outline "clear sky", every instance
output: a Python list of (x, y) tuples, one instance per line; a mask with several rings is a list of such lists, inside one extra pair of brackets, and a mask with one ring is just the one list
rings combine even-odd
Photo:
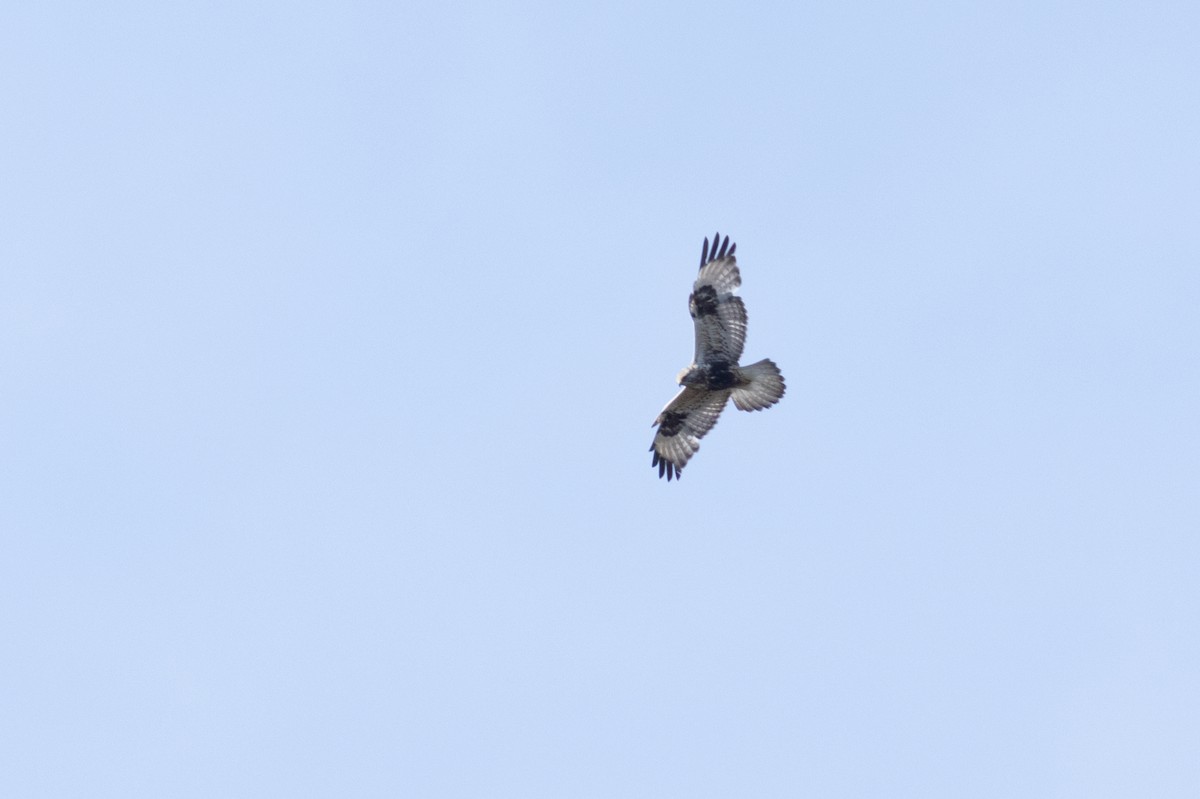
[[(1200, 17), (1195, 3), (650, 4), (23, 3), (0, 17), (0, 529), (0, 795), (16, 797), (1189, 797), (1200, 796)], [(787, 398), (764, 414), (727, 411), (677, 484), (650, 469), (651, 424), (693, 351), (686, 301), (704, 237), (719, 229), (736, 240), (750, 322), (747, 359), (773, 358), (788, 378)]]

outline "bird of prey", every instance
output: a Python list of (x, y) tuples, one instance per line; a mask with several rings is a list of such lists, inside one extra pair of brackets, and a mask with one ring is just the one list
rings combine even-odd
[(735, 256), (736, 244), (730, 244), (728, 236), (722, 241), (717, 233), (710, 249), (708, 238), (704, 240), (699, 274), (689, 298), (689, 308), (695, 330), (694, 362), (679, 373), (676, 382), (683, 387), (652, 423), (658, 428), (650, 449), (653, 453), (652, 466), (658, 466), (660, 478), (679, 478), (683, 468), (699, 448), (699, 441), (716, 423), (730, 397), (740, 411), (763, 410), (777, 403), (785, 393), (784, 379), (775, 363), (767, 358), (745, 366), (739, 365), (746, 336), (747, 314), (742, 299), (736, 295), (741, 279)]

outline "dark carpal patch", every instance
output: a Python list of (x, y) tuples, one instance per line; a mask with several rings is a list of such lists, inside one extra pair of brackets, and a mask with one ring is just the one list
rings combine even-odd
[(721, 390), (732, 388), (736, 381), (732, 369), (732, 365), (727, 361), (713, 361), (706, 366), (706, 387), (711, 390)]
[(717, 314), (718, 302), (718, 296), (714, 287), (710, 285), (705, 285), (700, 287), (692, 293), (691, 299), (692, 313), (693, 318), (698, 318)]
[(659, 434), (665, 437), (672, 437), (678, 434), (682, 428), (688, 414), (672, 411), (663, 412), (663, 418), (659, 428)]

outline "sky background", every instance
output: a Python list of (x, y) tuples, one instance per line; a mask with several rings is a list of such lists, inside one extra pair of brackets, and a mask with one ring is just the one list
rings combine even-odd
[[(1200, 10), (1194, 3), (612, 4), (298, 3), (45, 3), (8, 7), (0, 18), (0, 637), (0, 794), (16, 797), (1200, 797)], [(686, 301), (704, 237), (718, 230), (736, 240), (750, 322), (746, 359), (774, 358), (788, 379), (788, 396), (765, 414), (727, 411), (677, 484), (650, 469), (651, 424), (693, 351)]]

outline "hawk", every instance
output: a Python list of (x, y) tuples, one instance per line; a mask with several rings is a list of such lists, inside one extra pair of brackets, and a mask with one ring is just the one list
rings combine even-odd
[(677, 381), (683, 387), (652, 423), (658, 428), (650, 449), (653, 454), (652, 463), (667, 480), (680, 477), (682, 469), (699, 448), (699, 441), (716, 423), (730, 397), (740, 411), (764, 410), (782, 399), (786, 388), (781, 372), (769, 358), (744, 366), (739, 366), (747, 330), (747, 315), (743, 301), (736, 295), (741, 279), (735, 256), (736, 244), (731, 245), (727, 235), (723, 242), (717, 233), (710, 248), (708, 238), (704, 239), (699, 274), (689, 298), (689, 308), (695, 330), (695, 351), (693, 363), (678, 374)]

